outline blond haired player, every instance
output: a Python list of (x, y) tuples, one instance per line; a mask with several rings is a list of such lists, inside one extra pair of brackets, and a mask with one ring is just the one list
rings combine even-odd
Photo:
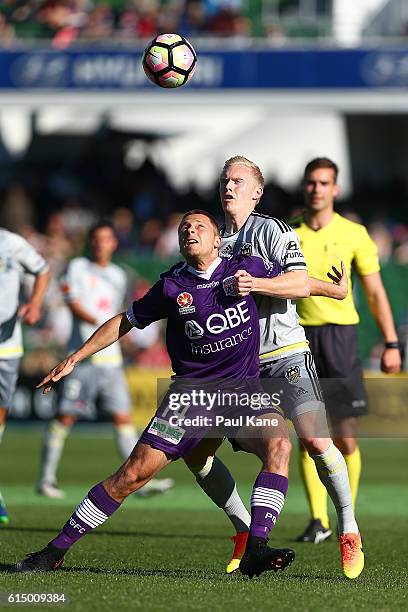
[[(227, 256), (239, 254), (260, 256), (267, 260), (276, 260), (285, 273), (273, 279), (256, 278), (247, 273), (241, 273), (238, 278), (238, 289), (242, 295), (255, 294), (260, 320), (261, 343), (260, 352), (260, 372), (264, 386), (285, 385), (284, 410), (285, 416), (291, 419), (299, 438), (316, 465), (319, 475), (335, 506), (338, 518), (343, 572), (347, 578), (355, 578), (363, 571), (364, 561), (359, 531), (354, 515), (346, 465), (342, 455), (334, 445), (328, 433), (323, 400), (312, 357), (304, 331), (299, 323), (295, 300), (313, 295), (324, 295), (340, 298), (344, 297), (343, 287), (317, 279), (309, 279), (305, 262), (296, 233), (283, 221), (254, 212), (263, 192), (264, 180), (258, 165), (244, 157), (236, 156), (227, 160), (221, 173), (219, 193), (225, 217), (225, 225), (221, 231), (221, 256)], [(254, 534), (249, 530), (250, 518), (237, 492), (234, 480), (224, 464), (216, 457), (207, 457), (201, 468), (188, 464), (195, 473), (197, 482), (216, 504), (224, 510), (237, 529), (238, 517), (242, 525), (234, 539), (236, 546), (226, 572), (235, 571), (248, 554)], [(285, 435), (277, 435), (270, 441), (271, 451), (270, 472), (278, 478), (287, 477), (291, 446), (287, 431)], [(265, 500), (253, 495), (250, 513), (254, 516)], [(281, 510), (282, 500), (277, 493), (267, 500), (277, 510)], [(265, 524), (270, 519), (271, 511), (265, 513)], [(285, 431), (285, 425), (283, 417), (280, 431)]]

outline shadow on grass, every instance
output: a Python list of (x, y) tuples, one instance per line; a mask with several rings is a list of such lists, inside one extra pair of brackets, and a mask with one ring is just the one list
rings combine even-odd
[[(71, 566), (69, 567), (62, 567), (59, 572), (67, 574), (76, 574), (80, 573), (91, 574), (98, 574), (110, 576), (123, 576), (127, 575), (132, 576), (148, 577), (153, 576), (160, 576), (170, 578), (186, 578), (220, 580), (225, 576), (220, 572), (201, 570), (180, 569), (176, 568), (166, 570), (158, 568), (154, 569), (146, 568), (128, 568), (118, 569), (102, 568), (82, 566)], [(15, 564), (6, 564), (0, 563), (0, 573), (5, 573), (19, 575), (23, 575), (14, 571)]]
[[(101, 531), (96, 531), (92, 532), (91, 536), (102, 536), (106, 535), (111, 536), (138, 537), (153, 537), (157, 538), (159, 537), (171, 539), (185, 539), (198, 538), (204, 540), (224, 540), (226, 539), (224, 535), (216, 536), (218, 535), (209, 535), (198, 533), (192, 533), (182, 534), (154, 532), (120, 531), (105, 530)], [(34, 527), (23, 527), (9, 526), (2, 532), (4, 533), (12, 531), (18, 533), (20, 532), (25, 533), (49, 533), (57, 535), (60, 529), (59, 527), (54, 528)]]
[[(211, 580), (229, 582), (233, 581), (246, 582), (250, 582), (255, 585), (260, 580), (269, 580), (276, 574), (265, 572), (262, 577), (251, 579), (245, 577), (238, 573), (227, 575), (223, 571), (171, 568), (173, 569), (147, 568), (142, 568), (138, 567), (118, 569), (90, 567), (84, 566), (64, 566), (58, 571), (64, 574), (97, 574), (109, 576), (161, 577), (179, 579)], [(299, 583), (304, 582), (319, 582), (323, 581), (335, 584), (345, 582), (344, 577), (340, 576), (327, 575), (311, 576), (313, 575), (285, 573), (282, 577), (279, 572), (279, 580), (291, 581)], [(0, 573), (17, 574), (14, 570), (14, 564), (0, 564)]]
[(101, 574), (111, 576), (122, 576), (126, 575), (133, 576), (148, 577), (159, 576), (167, 578), (185, 579), (222, 580), (224, 575), (221, 571), (185, 569), (175, 568), (168, 569), (154, 568), (142, 568), (138, 567), (118, 569), (101, 568), (78, 566), (62, 567), (60, 571), (67, 573), (80, 573)]

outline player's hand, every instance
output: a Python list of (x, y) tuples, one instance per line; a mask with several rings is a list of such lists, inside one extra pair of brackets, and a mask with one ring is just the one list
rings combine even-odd
[(341, 261), (341, 272), (334, 266), (332, 266), (332, 273), (328, 271), (327, 275), (339, 289), (337, 299), (341, 300), (346, 298), (348, 293), (348, 280), (345, 265), (343, 261)]
[(41, 316), (41, 312), (39, 307), (35, 304), (29, 302), (22, 305), (19, 310), (19, 315), (23, 322), (29, 325), (33, 325), (38, 322)]
[(69, 357), (63, 361), (56, 366), (43, 378), (41, 382), (36, 385), (36, 389), (43, 387), (43, 394), (47, 394), (52, 388), (55, 383), (72, 372), (76, 364), (72, 357)]
[(239, 270), (235, 273), (236, 283), (236, 295), (244, 297), (250, 293), (253, 288), (253, 282), (254, 284), (253, 278), (247, 271), (243, 270)]
[(381, 369), (384, 373), (391, 374), (399, 373), (401, 369), (401, 354), (399, 348), (385, 348), (381, 358)]

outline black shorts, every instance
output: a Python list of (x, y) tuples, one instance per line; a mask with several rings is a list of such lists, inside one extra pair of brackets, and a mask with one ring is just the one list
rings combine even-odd
[(347, 417), (355, 417), (367, 414), (368, 408), (366, 391), (364, 386), (362, 368), (358, 352), (357, 331), (356, 325), (341, 325), (328, 324), (319, 326), (305, 326), (305, 331), (315, 363), (317, 372), (323, 391), (327, 411), (332, 421), (340, 420)]

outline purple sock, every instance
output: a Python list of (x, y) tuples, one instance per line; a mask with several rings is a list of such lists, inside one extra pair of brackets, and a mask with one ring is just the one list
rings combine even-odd
[(288, 487), (288, 479), (281, 475), (264, 471), (259, 473), (254, 485), (251, 498), (251, 517), (250, 536), (254, 536), (266, 539), (270, 531), (274, 526), (283, 507)]
[(66, 523), (58, 536), (49, 543), (58, 548), (67, 549), (71, 547), (74, 543), (93, 529), (102, 524), (118, 509), (121, 504), (112, 498), (106, 491), (101, 482), (91, 489)]

